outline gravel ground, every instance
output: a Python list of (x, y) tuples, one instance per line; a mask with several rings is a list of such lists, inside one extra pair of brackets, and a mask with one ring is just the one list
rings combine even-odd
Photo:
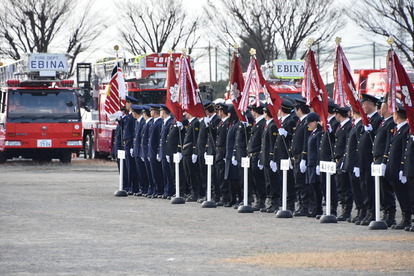
[[(37, 164), (30, 161), (15, 160), (0, 166), (0, 275), (199, 275), (333, 275), (414, 275), (414, 233), (394, 230), (370, 230), (366, 227), (342, 222), (335, 224), (321, 224), (318, 220), (307, 218), (278, 219), (272, 214), (259, 213), (249, 214), (239, 214), (233, 208), (202, 209), (198, 203), (187, 203), (183, 205), (172, 205), (168, 200), (137, 197), (118, 198), (113, 196), (118, 186), (118, 177), (116, 163), (99, 160), (86, 160), (78, 158), (68, 165), (62, 165), (55, 161), (49, 164)], [(244, 264), (233, 259), (245, 257), (260, 256), (278, 253), (275, 257), (283, 258), (284, 254), (333, 252), (328, 259), (321, 257), (320, 263), (333, 262), (330, 268), (322, 268), (316, 264), (295, 267), (263, 265), (259, 262)], [(341, 266), (341, 261), (333, 260), (339, 251), (354, 252), (379, 252), (385, 263), (387, 254), (412, 254), (411, 262), (393, 263), (385, 267), (372, 267), (362, 270), (357, 267)]]

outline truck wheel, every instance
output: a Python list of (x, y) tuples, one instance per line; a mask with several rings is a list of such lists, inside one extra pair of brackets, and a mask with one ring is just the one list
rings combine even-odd
[(95, 157), (94, 141), (93, 134), (88, 134), (86, 138), (85, 145), (85, 150), (84, 148), (85, 154), (85, 158), (88, 159), (94, 159)]
[(67, 152), (63, 152), (60, 158), (60, 162), (63, 163), (68, 164), (66, 163), (71, 163), (72, 156), (72, 152), (68, 151)]
[(0, 164), (6, 163), (7, 158), (6, 157), (5, 153), (4, 152), (0, 152)]

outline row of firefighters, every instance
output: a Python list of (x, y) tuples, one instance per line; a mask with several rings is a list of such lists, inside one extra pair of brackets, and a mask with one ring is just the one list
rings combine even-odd
[[(287, 174), (287, 208), (296, 216), (315, 217), (323, 213), (323, 199), (326, 195), (326, 174), (320, 171), (319, 161), (335, 161), (336, 172), (331, 178), (331, 206), (326, 206), (339, 221), (346, 221), (365, 226), (375, 219), (375, 182), (371, 172), (371, 164), (381, 164), (381, 208), (384, 220), (389, 228), (414, 230), (411, 226), (411, 217), (414, 212), (414, 138), (410, 132), (404, 107), (399, 104), (396, 113), (389, 113), (387, 102), (364, 93), (360, 101), (370, 123), (364, 127), (359, 113), (348, 107), (339, 107), (329, 100), (328, 132), (322, 129), (320, 117), (303, 99), (284, 98), (279, 113), (280, 128), (277, 127), (266, 105), (252, 106), (246, 114), (247, 122), (239, 121), (232, 104), (203, 101), (206, 117), (196, 118), (186, 111), (182, 122), (175, 120), (166, 106), (157, 104), (139, 105), (135, 98), (127, 96), (126, 107), (119, 119), (113, 150), (124, 149), (126, 154), (123, 179), (124, 189), (131, 195), (170, 199), (175, 194), (175, 165), (172, 159), (175, 152), (180, 159), (179, 168), (180, 193), (190, 202), (203, 202), (206, 198), (207, 168), (204, 155), (214, 155), (211, 178), (212, 199), (220, 206), (233, 207), (243, 204), (243, 169), (240, 162), (243, 157), (249, 157), (250, 163), (248, 177), (248, 203), (257, 211), (272, 213), (278, 211), (281, 201), (282, 173), (280, 163), (282, 159), (290, 159), (290, 169)], [(396, 199), (402, 212), (402, 221), (396, 224)], [(357, 214), (351, 217), (353, 207)], [(338, 203), (342, 209), (337, 213)]]

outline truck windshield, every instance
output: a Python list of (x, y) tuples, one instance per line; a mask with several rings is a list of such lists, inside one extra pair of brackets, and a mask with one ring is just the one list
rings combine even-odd
[(9, 91), (8, 100), (8, 111), (7, 120), (10, 122), (80, 122), (80, 115), (77, 95), (74, 90), (64, 90), (52, 89), (48, 90), (26, 89), (28, 90)]

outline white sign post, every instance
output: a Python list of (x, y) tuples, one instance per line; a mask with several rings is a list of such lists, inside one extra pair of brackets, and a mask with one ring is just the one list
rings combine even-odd
[(282, 196), (282, 210), (280, 210), (276, 213), (276, 217), (279, 218), (291, 218), (293, 217), (292, 213), (288, 210), (287, 209), (287, 173), (290, 168), (290, 159), (282, 159), (280, 164), (280, 168), (283, 172), (283, 177)]
[(216, 208), (217, 206), (217, 204), (213, 201), (211, 199), (211, 174), (212, 172), (211, 167), (214, 163), (214, 156), (212, 155), (205, 155), (205, 163), (207, 166), (207, 200), (202, 203), (201, 207), (204, 208)]
[(382, 175), (382, 171), (381, 164), (372, 164), (371, 167), (371, 175), (375, 177), (375, 221), (370, 222), (369, 227), (370, 230), (373, 230), (388, 229), (386, 222), (380, 220), (380, 178)]
[(331, 215), (331, 176), (336, 173), (336, 162), (320, 161), (320, 172), (325, 172), (326, 174), (326, 215), (322, 215), (320, 219), (321, 224), (322, 223), (337, 223), (337, 219), (335, 215)]
[(119, 190), (114, 193), (115, 196), (120, 197), (127, 197), (127, 192), (123, 190), (123, 165), (125, 158), (125, 151), (123, 150), (118, 150), (117, 152), (117, 156), (119, 160), (120, 164), (119, 184)]
[(245, 157), (241, 159), (241, 166), (243, 167), (244, 171), (244, 189), (243, 187), (244, 193), (243, 206), (239, 206), (238, 209), (238, 213), (253, 213), (254, 211), (252, 207), (253, 206), (248, 205), (248, 170), (250, 166), (250, 159), (249, 157)]
[(176, 192), (176, 196), (172, 198), (171, 199), (171, 204), (183, 204), (185, 203), (185, 199), (181, 197), (180, 196), (180, 176), (179, 169), (180, 157), (179, 153), (174, 153), (173, 156), (173, 161), (175, 164), (175, 174)]

